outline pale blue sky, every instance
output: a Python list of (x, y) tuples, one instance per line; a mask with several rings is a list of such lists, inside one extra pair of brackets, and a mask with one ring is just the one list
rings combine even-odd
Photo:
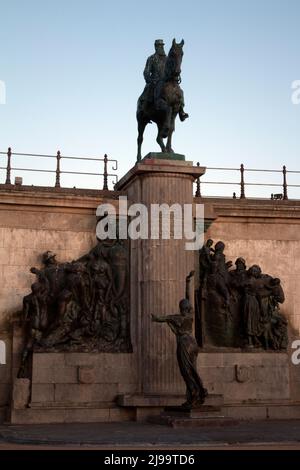
[[(89, 0), (14, 0), (6, 1), (0, 0), (1, 14), (0, 43), (0, 80), (5, 80), (7, 92), (7, 105), (0, 105), (0, 149), (5, 150), (10, 144), (16, 152), (52, 153), (59, 149), (66, 154), (90, 156), (107, 154), (119, 161), (119, 177), (134, 164), (136, 156), (136, 101), (144, 86), (143, 71), (146, 59), (153, 51), (153, 43), (156, 38), (164, 38), (167, 53), (173, 37), (185, 40), (182, 70), (182, 82), (189, 119), (183, 123), (177, 122), (173, 148), (179, 153), (184, 153), (187, 159), (208, 166), (238, 166), (242, 161), (247, 167), (278, 168), (285, 164), (291, 169), (300, 169), (300, 106), (291, 104), (291, 82), (300, 78), (300, 0), (189, 0), (183, 1)], [(159, 150), (155, 141), (156, 127), (152, 125), (146, 128), (143, 154)], [(26, 183), (37, 182), (36, 176), (25, 174)], [(83, 186), (95, 185), (95, 180), (83, 181)]]

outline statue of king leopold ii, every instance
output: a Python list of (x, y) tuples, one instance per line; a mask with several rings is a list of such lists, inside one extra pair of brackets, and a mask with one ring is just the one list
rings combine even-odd
[[(164, 50), (164, 44), (161, 39), (157, 39), (154, 44), (155, 48), (155, 53), (148, 57), (144, 71), (144, 76), (146, 83), (144, 90), (138, 101), (137, 108), (138, 134), (138, 147), (137, 160), (141, 160), (141, 149), (145, 127), (148, 123), (155, 122), (158, 128), (157, 142), (164, 153), (173, 153), (172, 146), (172, 137), (175, 127), (175, 120), (178, 114), (181, 122), (188, 118), (188, 114), (184, 112), (184, 97), (183, 92), (180, 86), (181, 80), (181, 65), (183, 54), (184, 39), (179, 44), (173, 39), (172, 46), (167, 57)], [(162, 140), (167, 138), (166, 144)]]

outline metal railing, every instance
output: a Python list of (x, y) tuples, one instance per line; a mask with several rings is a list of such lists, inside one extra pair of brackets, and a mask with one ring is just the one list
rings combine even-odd
[[(240, 190), (239, 197), (234, 191), (232, 197), (234, 198), (246, 199), (246, 187), (254, 186), (267, 187), (280, 187), (282, 192), (278, 193), (272, 193), (270, 197), (271, 199), (282, 200), (288, 200), (288, 188), (300, 188), (300, 184), (287, 184), (287, 175), (296, 174), (300, 174), (300, 171), (287, 171), (285, 164), (281, 170), (263, 169), (245, 168), (242, 163), (239, 168), (211, 167), (206, 167), (205, 177), (212, 171), (233, 172), (239, 174), (239, 181), (219, 181), (215, 180), (204, 181), (199, 178), (196, 181), (196, 186), (195, 197), (203, 197), (202, 190), (201, 188), (206, 185), (232, 185), (239, 186)], [(281, 174), (282, 176), (282, 183), (258, 182), (248, 182), (244, 174), (249, 172)], [(196, 166), (200, 166), (199, 161)]]
[[(117, 183), (118, 177), (116, 173), (108, 173), (108, 164), (111, 164), (111, 171), (116, 172), (118, 169), (118, 163), (116, 159), (111, 159), (105, 154), (103, 158), (91, 157), (83, 157), (62, 155), (60, 151), (57, 151), (56, 155), (34, 154), (12, 152), (12, 150), (9, 146), (7, 152), (0, 152), (0, 162), (1, 160), (1, 155), (6, 155), (6, 166), (0, 166), (0, 170), (6, 170), (6, 174), (5, 185), (12, 185), (11, 178), (11, 171), (19, 171), (55, 174), (55, 181), (54, 188), (61, 188), (61, 175), (69, 175), (92, 176), (102, 177), (103, 181), (102, 188), (100, 188), (100, 183), (98, 189), (108, 190), (108, 180), (113, 178), (113, 184)], [(56, 159), (56, 169), (31, 168), (26, 167), (24, 168), (12, 166), (14, 156), (31, 157), (39, 157), (52, 159)], [(103, 172), (89, 172), (79, 171), (61, 170), (61, 160), (74, 160), (84, 162), (90, 161), (97, 162), (103, 162)]]
[[(118, 161), (110, 158), (105, 154), (103, 158), (93, 157), (84, 157), (63, 155), (58, 150), (55, 155), (43, 154), (36, 154), (12, 152), (10, 146), (6, 152), (0, 152), (0, 165), (3, 156), (5, 156), (5, 166), (0, 166), (0, 170), (5, 170), (6, 175), (4, 185), (13, 185), (12, 180), (12, 171), (46, 173), (55, 175), (55, 181), (53, 185), (56, 188), (61, 188), (61, 175), (69, 175), (92, 176), (101, 177), (101, 182), (97, 183), (97, 189), (108, 190), (108, 183), (110, 178), (113, 184), (117, 183), (118, 177), (116, 173), (112, 173), (118, 171)], [(288, 171), (285, 165), (280, 169), (262, 169), (246, 168), (242, 163), (239, 168), (213, 167), (206, 167), (206, 173), (202, 177), (197, 179), (195, 184), (196, 188), (195, 197), (204, 197), (202, 190), (206, 185), (225, 186), (239, 186), (239, 195), (235, 192), (233, 192), (232, 198), (246, 199), (247, 187), (268, 187), (281, 188), (281, 193), (271, 193), (271, 199), (282, 200), (288, 200), (288, 193), (290, 188), (300, 188), (300, 184), (288, 184), (287, 180), (289, 175), (299, 175), (300, 171)], [(50, 169), (12, 166), (14, 162), (14, 156), (36, 158), (55, 159), (56, 163), (55, 169)], [(61, 169), (61, 160), (78, 161), (85, 163), (90, 162), (96, 162), (97, 166), (101, 161), (103, 172), (85, 171), (77, 171), (66, 169)], [(249, 173), (264, 173), (281, 174), (281, 183), (265, 182), (250, 182), (247, 177)], [(222, 178), (218, 180), (205, 180), (205, 177), (216, 171), (222, 171)], [(234, 176), (234, 181), (226, 181), (224, 175), (229, 172), (239, 176), (237, 180)], [(107, 170), (109, 165), (112, 170)], [(201, 166), (198, 161), (197, 166)]]

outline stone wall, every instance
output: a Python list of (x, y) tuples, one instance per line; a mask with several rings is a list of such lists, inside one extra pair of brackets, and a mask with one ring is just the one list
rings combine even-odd
[(111, 354), (103, 353), (99, 354), (79, 353), (34, 353), (33, 358), (33, 372), (30, 393), (30, 410), (26, 409), (23, 402), (18, 400), (18, 395), (23, 394), (21, 382), (20, 392), (15, 393), (16, 397), (10, 418), (11, 422), (39, 422), (74, 422), (97, 421), (115, 421), (132, 419), (132, 411), (123, 410), (118, 408), (115, 403), (116, 396), (120, 394), (136, 393), (138, 380), (137, 374), (136, 359), (135, 354)]
[(209, 393), (223, 395), (225, 403), (229, 405), (244, 402), (251, 402), (264, 403), (288, 400), (290, 399), (290, 385), (289, 358), (287, 353), (261, 352), (257, 353), (227, 351), (229, 352), (207, 353), (199, 353), (197, 367), (201, 376)]

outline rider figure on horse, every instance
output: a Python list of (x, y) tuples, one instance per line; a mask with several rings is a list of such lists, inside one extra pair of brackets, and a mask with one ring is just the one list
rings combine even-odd
[[(160, 98), (160, 94), (163, 83), (165, 68), (167, 57), (164, 50), (164, 42), (160, 39), (156, 39), (154, 45), (155, 49), (155, 53), (148, 57), (144, 71), (144, 76), (146, 84), (143, 94), (144, 100), (150, 104), (153, 103), (156, 109), (160, 109), (167, 106), (166, 104), (162, 103), (162, 99)], [(184, 112), (184, 103), (183, 101), (179, 111), (179, 116), (181, 121), (184, 121), (188, 116), (188, 114)]]

